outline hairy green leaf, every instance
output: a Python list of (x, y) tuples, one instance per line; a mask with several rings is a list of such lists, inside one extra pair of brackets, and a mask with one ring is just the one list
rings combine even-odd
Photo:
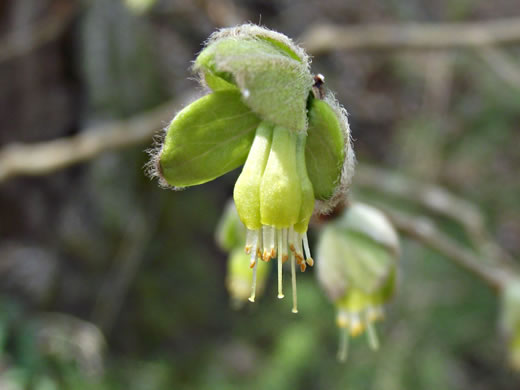
[(307, 64), (295, 59), (295, 54), (280, 44), (274, 44), (266, 39), (237, 39), (233, 37), (223, 37), (212, 42), (200, 53), (195, 63), (195, 69), (220, 78), (225, 81), (237, 85), (241, 91), (244, 102), (264, 120), (285, 127), (294, 131), (304, 131), (306, 124), (306, 102), (313, 83)]
[(178, 113), (169, 126), (159, 160), (161, 174), (169, 185), (180, 187), (190, 186), (204, 183), (212, 180), (242, 165), (246, 160), (255, 132), (260, 120), (241, 100), (240, 93), (235, 90), (222, 90), (207, 95), (194, 102)]
[(345, 153), (344, 146), (345, 142), (343, 133), (338, 119), (335, 112), (325, 101), (313, 99), (309, 111), (309, 123), (307, 140), (306, 145), (306, 162), (308, 175), (313, 185), (315, 198), (321, 200), (328, 200), (334, 193), (335, 189), (341, 178), (341, 173), (345, 157)]

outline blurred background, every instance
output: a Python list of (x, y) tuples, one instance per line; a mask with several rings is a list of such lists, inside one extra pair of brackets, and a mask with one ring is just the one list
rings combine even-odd
[[(502, 293), (520, 258), (520, 3), (512, 0), (388, 1), (296, 0), (1, 0), (0, 13), (0, 389), (296, 389), (519, 389), (520, 377), (514, 371), (513, 335), (503, 322)], [(258, 303), (233, 311), (225, 286), (227, 254), (217, 248), (214, 230), (239, 172), (234, 171), (211, 183), (180, 192), (164, 190), (145, 176), (146, 151), (152, 144), (152, 134), (168, 123), (175, 113), (202, 92), (188, 69), (205, 39), (217, 28), (251, 21), (285, 33), (311, 52), (313, 72), (324, 74), (328, 86), (348, 110), (359, 164), (351, 196), (393, 212), (403, 244), (398, 291), (380, 328), (381, 350), (372, 352), (363, 337), (352, 343), (346, 364), (336, 362), (337, 336), (334, 308), (317, 285), (313, 269), (299, 276), (300, 315), (290, 314), (290, 300), (277, 301), (273, 279)], [(311, 230), (311, 245), (317, 239)]]

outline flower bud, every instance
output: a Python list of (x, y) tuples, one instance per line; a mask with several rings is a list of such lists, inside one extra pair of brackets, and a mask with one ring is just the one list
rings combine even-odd
[(233, 85), (239, 89), (247, 105), (264, 120), (297, 132), (304, 132), (306, 128), (306, 102), (313, 83), (312, 75), (309, 70), (308, 59), (303, 50), (298, 47), (286, 36), (251, 24), (220, 30), (213, 34), (195, 61), (194, 69), (202, 75), (211, 89), (218, 90), (227, 85), (222, 82)]
[(245, 243), (246, 231), (238, 215), (235, 205), (232, 201), (228, 201), (218, 223), (216, 230), (215, 239), (220, 248), (228, 252), (229, 252), (236, 248), (243, 248)]
[[(228, 259), (227, 266), (226, 286), (230, 295), (233, 305), (238, 308), (249, 299), (250, 301), (254, 301), (256, 297), (263, 293), (269, 272), (269, 268), (267, 264), (263, 262), (257, 263), (253, 272), (251, 272), (249, 260), (249, 256), (244, 252), (242, 247), (232, 250)], [(251, 295), (252, 285), (254, 285), (254, 295)]]
[(340, 360), (346, 360), (348, 336), (356, 337), (367, 330), (370, 346), (375, 349), (379, 346), (373, 323), (383, 317), (383, 306), (393, 295), (395, 284), (397, 259), (399, 252), (399, 241), (394, 228), (381, 212), (368, 205), (357, 203), (348, 208), (336, 221), (329, 224), (323, 231), (319, 239), (317, 257), (318, 266), (317, 273), (319, 282), (337, 309), (337, 326), (343, 330), (339, 355)]
[(509, 282), (503, 290), (501, 296), (502, 300), (501, 315), (501, 328), (508, 342), (509, 352), (509, 359), (511, 367), (520, 372), (520, 280), (514, 280)]

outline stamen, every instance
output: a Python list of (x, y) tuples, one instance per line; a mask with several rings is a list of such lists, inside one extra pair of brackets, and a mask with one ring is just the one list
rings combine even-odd
[(339, 361), (344, 362), (347, 360), (348, 354), (349, 335), (348, 328), (340, 328), (340, 335), (339, 348), (338, 352), (337, 357)]
[(349, 317), (348, 312), (347, 312), (343, 310), (339, 310), (337, 314), (336, 321), (337, 326), (340, 328), (348, 328), (349, 324)]
[(264, 225), (262, 227), (263, 245), (261, 249), (262, 249), (262, 257), (261, 255), (262, 260), (267, 261), (271, 260), (270, 259), (268, 256), (268, 251), (266, 245), (269, 241), (269, 227)]
[(367, 318), (369, 322), (374, 322), (380, 320), (384, 318), (384, 311), (382, 307), (381, 306), (377, 306), (375, 307), (371, 307), (367, 309)]
[(264, 261), (268, 261), (276, 256), (275, 241), (276, 237), (276, 231), (274, 227), (270, 226), (265, 226), (264, 224), (263, 229), (263, 236), (264, 242), (263, 253), (262, 257)]
[(259, 238), (258, 230), (249, 230), (248, 229), (247, 234), (246, 253), (250, 255), (250, 268), (253, 268), (255, 266), (256, 262), (258, 243), (258, 236)]
[(296, 276), (295, 267), (295, 258), (293, 253), (291, 252), (290, 256), (291, 258), (291, 269), (292, 285), (293, 305), (292, 312), (294, 313), (298, 313), (298, 309), (297, 296)]
[(249, 298), (248, 298), (250, 302), (255, 302), (256, 293), (257, 271), (258, 262), (256, 261), (254, 261), (254, 263), (252, 279), (251, 294)]
[(379, 343), (377, 333), (374, 325), (373, 322), (367, 321), (367, 334), (368, 342), (372, 350), (377, 350), (379, 347)]
[(283, 229), (276, 229), (277, 241), (277, 247), (278, 257), (282, 257), (282, 263), (283, 261)]
[(359, 316), (359, 313), (350, 313), (350, 332), (353, 337), (355, 337), (361, 334), (362, 333), (364, 329), (364, 325), (361, 320)]
[(259, 248), (262, 244), (262, 235), (260, 230), (254, 230), (252, 236), (253, 237), (249, 237), (249, 230), (248, 233), (248, 238), (252, 246), (250, 252), (250, 268), (253, 268), (252, 282), (251, 289), (251, 294), (249, 298), (250, 303), (255, 301), (256, 293), (257, 269), (258, 262), (255, 260), (258, 256)]
[[(303, 255), (302, 242), (302, 235), (299, 233), (294, 232), (295, 242), (295, 253), (296, 259), (298, 264), (305, 264)], [(305, 267), (301, 267), (303, 272), (305, 271)]]
[(258, 234), (258, 230), (253, 230), (247, 229), (246, 240), (245, 250), (246, 254), (250, 254), (252, 249), (256, 246)]
[(270, 252), (270, 258), (273, 259), (276, 257), (277, 249), (277, 229), (273, 226), (271, 226), (270, 229), (270, 240), (271, 240), (269, 244)]
[(303, 235), (303, 243), (305, 254), (307, 264), (312, 267), (314, 265), (314, 261), (312, 257), (311, 256), (307, 235), (305, 232)]
[(290, 227), (288, 231), (288, 243), (290, 251), (294, 252), (295, 250), (295, 232), (293, 228), (294, 227)]
[[(278, 258), (278, 298), (280, 299), (284, 298), (283, 290), (282, 275), (282, 259), (283, 255), (280, 251)], [(278, 244), (280, 248), (283, 244), (283, 238), (279, 233), (278, 238)]]
[(261, 259), (262, 259), (263, 238), (262, 230), (263, 229), (258, 229), (257, 232), (256, 252), (256, 258)]
[(283, 262), (287, 261), (289, 257), (288, 254), (288, 230), (287, 228), (283, 228), (282, 231), (282, 236), (283, 234), (282, 241), (282, 262)]

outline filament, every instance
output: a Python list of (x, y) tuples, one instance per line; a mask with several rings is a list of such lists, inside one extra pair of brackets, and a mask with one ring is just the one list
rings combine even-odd
[[(282, 275), (282, 257), (283, 257), (281, 253), (279, 253), (278, 260), (278, 298), (280, 299), (284, 298), (283, 290)], [(283, 238), (279, 233), (278, 238), (278, 244), (280, 248), (283, 244)]]
[(305, 253), (306, 261), (309, 266), (313, 266), (314, 265), (314, 261), (311, 255), (307, 235), (305, 232), (303, 235), (303, 245)]
[(339, 361), (344, 362), (347, 360), (348, 355), (349, 335), (348, 328), (340, 328), (340, 334), (339, 347), (337, 357)]
[(288, 260), (288, 230), (287, 228), (283, 228), (281, 232), (282, 236), (283, 234), (282, 241), (282, 262), (284, 262)]
[(253, 230), (247, 229), (246, 240), (245, 250), (246, 254), (250, 254), (252, 249), (256, 246), (258, 234), (258, 230)]
[(376, 350), (379, 348), (379, 342), (376, 329), (375, 330), (375, 326), (373, 322), (367, 321), (367, 334), (368, 342), (371, 348), (371, 349)]
[(251, 294), (249, 298), (250, 303), (255, 301), (256, 293), (257, 272), (258, 262), (256, 261), (254, 261), (253, 273), (252, 277)]
[(290, 256), (291, 260), (291, 273), (292, 285), (293, 305), (292, 312), (294, 313), (298, 313), (298, 307), (297, 309), (298, 304), (297, 299), (297, 288), (296, 281), (295, 262), (295, 258), (293, 253), (292, 252)]

